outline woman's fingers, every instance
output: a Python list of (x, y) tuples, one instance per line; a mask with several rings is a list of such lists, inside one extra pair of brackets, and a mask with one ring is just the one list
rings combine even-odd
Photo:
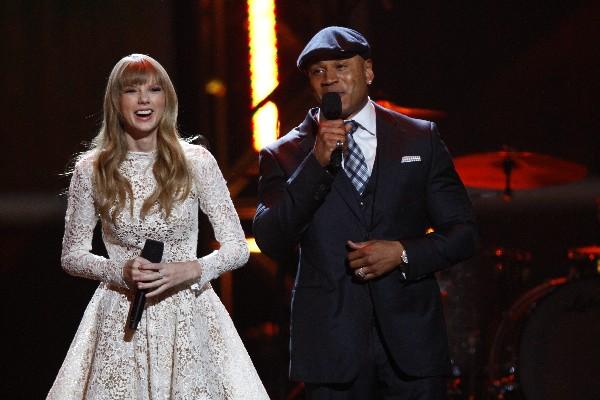
[(201, 266), (196, 260), (189, 262), (167, 263), (148, 263), (140, 266), (140, 274), (136, 283), (139, 289), (151, 290), (146, 295), (146, 297), (152, 297), (160, 294), (170, 288), (178, 285), (198, 278), (201, 273)]
[(148, 298), (151, 298), (155, 296), (159, 295), (165, 291), (170, 287), (166, 285), (162, 285), (155, 290), (154, 290), (146, 294), (147, 299)]
[(145, 283), (154, 282), (162, 279), (163, 275), (158, 272), (142, 272), (136, 281), (137, 282), (141, 283)]

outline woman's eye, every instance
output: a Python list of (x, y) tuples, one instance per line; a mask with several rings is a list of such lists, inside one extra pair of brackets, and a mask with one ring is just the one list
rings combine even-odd
[(125, 93), (134, 93), (136, 91), (135, 88), (126, 88), (122, 91)]
[(158, 86), (154, 86), (156, 87), (152, 87), (151, 90), (151, 91), (155, 92), (159, 92), (162, 91), (162, 87)]

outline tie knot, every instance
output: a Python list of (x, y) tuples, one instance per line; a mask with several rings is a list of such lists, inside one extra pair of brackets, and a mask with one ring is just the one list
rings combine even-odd
[(353, 135), (351, 134), (355, 133), (359, 126), (359, 125), (356, 121), (352, 120), (348, 120), (350, 121), (346, 121), (346, 123), (350, 124), (351, 127), (349, 131), (348, 130), (348, 134)]

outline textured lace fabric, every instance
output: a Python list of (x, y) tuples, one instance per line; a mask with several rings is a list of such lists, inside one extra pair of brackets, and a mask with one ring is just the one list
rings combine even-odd
[[(133, 218), (126, 209), (118, 218), (115, 224), (103, 223), (103, 237), (110, 259), (91, 254), (92, 233), (98, 219), (94, 203), (94, 190), (91, 179), (94, 154), (90, 152), (77, 163), (70, 185), (62, 254), (63, 268), (72, 275), (98, 280), (100, 284), (88, 305), (74, 339), (47, 399), (122, 399), (126, 400), (193, 399), (269, 399), (266, 392), (226, 310), (208, 282), (224, 272), (243, 265), (248, 259), (248, 251), (241, 226), (217, 163), (209, 152), (202, 147), (182, 143), (194, 180), (193, 188), (187, 199), (177, 203), (168, 219), (156, 208), (143, 220), (139, 218), (143, 201), (156, 188), (152, 170), (155, 154), (130, 152), (121, 166), (121, 173), (131, 181), (134, 195)], [(126, 261), (139, 255), (146, 238), (165, 242), (163, 262), (189, 261), (196, 258), (198, 223), (198, 206), (209, 217), (220, 249), (198, 260), (203, 267), (200, 281), (182, 285), (155, 299), (147, 299), (145, 310), (137, 330), (133, 334), (125, 329), (133, 293), (122, 279), (122, 267)]]

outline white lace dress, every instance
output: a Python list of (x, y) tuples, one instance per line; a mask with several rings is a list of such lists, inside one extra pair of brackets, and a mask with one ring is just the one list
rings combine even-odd
[[(122, 212), (115, 224), (103, 223), (103, 237), (110, 259), (90, 254), (93, 229), (99, 216), (94, 206), (94, 189), (91, 181), (93, 153), (84, 156), (77, 164), (71, 181), (63, 242), (62, 261), (64, 269), (72, 275), (99, 280), (100, 284), (88, 305), (71, 346), (47, 398), (60, 400), (77, 399), (175, 400), (184, 399), (269, 399), (266, 392), (227, 312), (208, 282), (224, 272), (243, 265), (248, 260), (248, 251), (241, 226), (222, 175), (212, 155), (202, 147), (183, 143), (183, 147), (193, 174), (194, 184), (191, 193), (185, 201), (177, 203), (168, 221), (156, 208), (143, 221), (139, 217), (143, 200), (154, 190), (155, 182), (152, 171), (155, 153), (129, 153), (120, 170), (131, 182), (134, 195), (134, 218), (126, 211)], [(147, 299), (146, 307), (137, 330), (132, 334), (125, 329), (133, 293), (126, 285), (122, 277), (122, 266), (126, 261), (139, 255), (146, 238), (165, 242), (163, 262), (189, 261), (196, 258), (198, 226), (198, 205), (211, 221), (220, 249), (200, 259), (203, 273), (199, 281), (184, 285), (156, 299)]]

